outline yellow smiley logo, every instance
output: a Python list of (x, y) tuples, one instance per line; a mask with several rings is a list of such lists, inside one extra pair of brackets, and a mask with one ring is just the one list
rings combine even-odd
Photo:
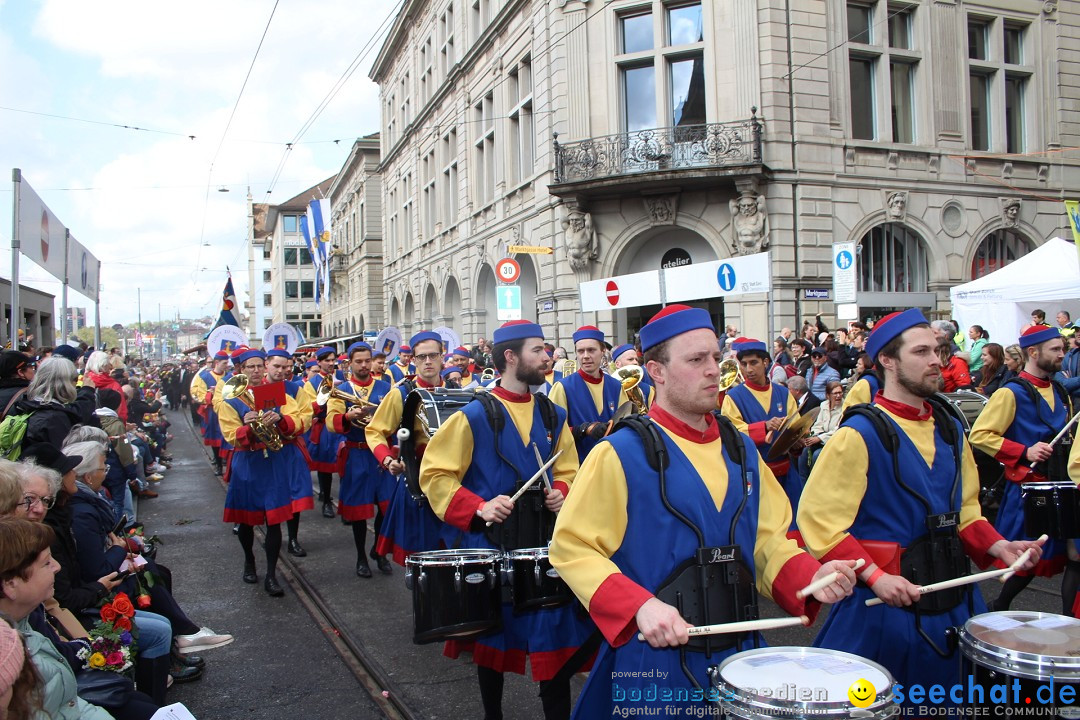
[(876, 690), (872, 684), (864, 679), (859, 679), (848, 688), (848, 697), (852, 704), (859, 708), (866, 708), (873, 702), (876, 696)]

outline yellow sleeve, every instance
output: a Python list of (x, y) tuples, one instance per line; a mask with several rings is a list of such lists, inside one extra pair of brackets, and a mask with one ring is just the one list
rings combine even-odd
[(297, 393), (296, 398), (297, 402), (305, 404), (308, 408), (309, 412), (313, 412), (310, 407), (314, 401), (315, 397), (310, 388), (310, 383), (305, 380), (301, 385)]
[[(846, 411), (848, 407), (858, 404), (866, 404), (871, 402), (869, 382), (865, 378), (857, 380), (849, 391), (844, 399), (841, 410)], [(828, 398), (824, 398), (823, 402), (828, 402)]]
[(824, 556), (849, 536), (848, 529), (853, 525), (867, 489), (867, 475), (869, 464), (868, 452), (862, 437), (857, 431), (849, 427), (841, 427), (824, 446), (814, 463), (812, 471), (800, 497), (797, 524), (808, 550), (818, 558)]
[(563, 409), (568, 411), (568, 403), (566, 394), (562, 382), (560, 381), (554, 383), (548, 396), (551, 401)]
[(198, 404), (203, 403), (207, 390), (206, 384), (200, 374), (196, 374), (191, 383), (189, 391), (189, 395), (193, 403)]
[(551, 478), (553, 482), (560, 481), (565, 483), (571, 489), (579, 472), (579, 466), (576, 446), (570, 428), (564, 422), (555, 450), (563, 452), (552, 466)]
[(286, 403), (280, 408), (279, 415), (290, 418), (295, 427), (291, 435), (294, 437), (302, 434), (310, 428), (310, 413), (305, 413), (300, 403), (294, 398), (286, 392)]
[(295, 397), (289, 397), (296, 412), (298, 422), (304, 429), (300, 432), (305, 432), (312, 428), (313, 414), (310, 402), (307, 402), (303, 391), (303, 387), (298, 389)]
[(226, 442), (233, 446), (237, 445), (237, 430), (244, 425), (242, 417), (238, 415), (236, 410), (229, 403), (222, 403), (221, 410), (217, 411), (219, 424), (222, 434)]
[(332, 397), (327, 401), (326, 410), (326, 425), (328, 429), (335, 430), (339, 427), (339, 422), (341, 422), (341, 426), (346, 428), (352, 424), (345, 420), (344, 416), (346, 412), (345, 401), (336, 397)]
[(549, 552), (550, 560), (584, 606), (588, 609), (594, 593), (609, 576), (621, 573), (616, 564), (610, 559), (622, 544), (628, 521), (627, 513), (628, 493), (625, 474), (620, 460), (609, 442), (600, 442), (585, 458), (572, 489), (558, 515)]
[(445, 520), (447, 510), (462, 484), (462, 480), (470, 465), (474, 447), (470, 425), (464, 412), (456, 412), (450, 416), (429, 441), (422, 459), (419, 482), (422, 490), (427, 497), (431, 508), (440, 519)]
[(1068, 468), (1069, 476), (1071, 480), (1080, 485), (1080, 438), (1074, 441), (1069, 455)]
[(970, 444), (964, 439), (963, 444), (961, 461), (962, 501), (959, 530), (962, 531), (974, 522), (985, 519), (983, 515), (979, 498), (981, 487), (978, 470)]
[(997, 458), (1006, 442), (1004, 435), (1015, 419), (1015, 395), (1011, 390), (1003, 388), (995, 391), (978, 416), (969, 434), (969, 441), (972, 447), (979, 449), (991, 456)]
[(219, 378), (213, 389), (212, 404), (212, 408), (215, 412), (219, 412), (224, 399), (222, 395), (224, 385), (225, 383)]
[(365, 436), (366, 442), (372, 451), (379, 446), (389, 446), (391, 439), (397, 432), (400, 426), (403, 407), (401, 393), (397, 390), (391, 390), (382, 399), (371, 420), (365, 430)]
[(792, 510), (784, 490), (764, 461), (760, 454), (758, 469), (760, 480), (760, 491), (758, 527), (754, 551), (755, 567), (761, 570), (757, 573), (757, 585), (760, 592), (773, 600), (773, 589), (775, 580), (786, 563), (794, 557), (804, 552), (795, 541), (786, 536), (792, 520)]
[(739, 432), (744, 434), (748, 434), (748, 425), (742, 416), (738, 407), (731, 397), (725, 394), (724, 400), (721, 409), (721, 414), (731, 420)]

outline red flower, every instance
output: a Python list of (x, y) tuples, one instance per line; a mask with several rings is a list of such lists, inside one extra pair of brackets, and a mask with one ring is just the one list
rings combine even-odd
[(135, 609), (126, 593), (117, 593), (112, 602), (113, 607), (119, 614), (128, 618), (133, 617)]
[(118, 616), (116, 609), (110, 604), (106, 604), (101, 608), (100, 615), (104, 622), (111, 623), (115, 621)]
[(128, 538), (126, 541), (128, 552), (133, 553), (140, 553), (142, 549), (141, 544), (134, 538)]
[(151, 596), (148, 594), (140, 594), (137, 598), (138, 607), (145, 609), (150, 607), (151, 603)]
[(132, 620), (128, 617), (121, 616), (116, 619), (113, 627), (130, 632), (132, 628)]

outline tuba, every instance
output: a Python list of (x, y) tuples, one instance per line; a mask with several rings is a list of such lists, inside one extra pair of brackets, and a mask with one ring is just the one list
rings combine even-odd
[[(265, 421), (263, 412), (259, 410), (259, 417), (250, 423), (253, 432), (256, 436), (266, 447), (263, 451), (264, 457), (268, 457), (267, 449), (275, 452), (281, 450), (283, 443), (281, 434), (277, 427)], [(247, 375), (239, 372), (226, 382), (222, 390), (222, 396), (224, 400), (240, 399), (250, 410), (255, 410), (254, 396), (250, 389)]]
[(631, 364), (614, 370), (613, 377), (620, 381), (623, 390), (631, 403), (636, 414), (643, 414), (646, 410), (646, 404), (644, 396), (639, 386), (644, 377), (644, 371), (640, 366)]
[(370, 401), (364, 396), (358, 395), (352, 392), (347, 392), (334, 387), (332, 380), (329, 376), (323, 380), (318, 389), (316, 397), (316, 403), (323, 408), (332, 397), (361, 406), (364, 411), (359, 422), (359, 427), (365, 427), (369, 424), (374, 413), (370, 408), (377, 408), (378, 404)]

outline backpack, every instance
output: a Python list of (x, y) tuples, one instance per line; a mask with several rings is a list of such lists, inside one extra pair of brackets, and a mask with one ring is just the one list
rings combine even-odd
[(11, 461), (17, 461), (21, 455), (23, 438), (24, 439), (29, 419), (32, 413), (10, 415), (9, 412), (15, 404), (26, 392), (25, 388), (14, 395), (9, 403), (3, 410), (0, 426), (0, 456)]
[(799, 375), (797, 368), (791, 364), (787, 364), (782, 366), (787, 378), (790, 378)]

